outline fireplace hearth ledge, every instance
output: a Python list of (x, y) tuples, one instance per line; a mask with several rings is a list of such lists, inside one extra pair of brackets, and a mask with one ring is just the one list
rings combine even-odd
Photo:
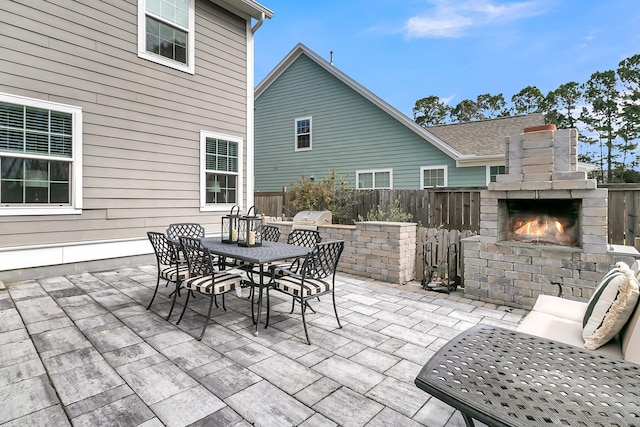
[(610, 244), (608, 247), (608, 253), (615, 256), (630, 256), (636, 259), (640, 258), (640, 252), (636, 248), (632, 246), (624, 245)]

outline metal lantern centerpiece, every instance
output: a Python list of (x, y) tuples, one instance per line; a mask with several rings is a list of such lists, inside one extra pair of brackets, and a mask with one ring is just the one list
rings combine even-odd
[(235, 244), (238, 242), (239, 230), (240, 209), (238, 205), (234, 205), (231, 209), (230, 214), (222, 217), (222, 235), (221, 239), (222, 243), (231, 243)]
[(257, 233), (257, 229), (261, 224), (261, 217), (256, 215), (250, 215), (253, 210), (254, 212), (254, 205), (248, 211), (246, 216), (239, 217), (239, 224), (238, 245), (250, 247), (262, 245), (262, 238), (261, 233)]

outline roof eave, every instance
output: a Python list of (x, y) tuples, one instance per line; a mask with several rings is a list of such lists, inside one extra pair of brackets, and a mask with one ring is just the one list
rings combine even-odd
[(500, 166), (505, 164), (505, 155), (501, 153), (502, 154), (488, 155), (464, 155), (456, 159), (456, 167), (466, 167), (489, 166)]
[(253, 0), (210, 0), (211, 2), (219, 5), (233, 12), (239, 12), (252, 18), (259, 20), (266, 18), (272, 19), (273, 15), (273, 11)]

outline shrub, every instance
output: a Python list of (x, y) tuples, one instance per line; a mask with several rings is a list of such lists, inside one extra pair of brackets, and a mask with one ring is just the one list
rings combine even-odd
[[(366, 217), (366, 221), (374, 221), (397, 222), (412, 222), (412, 215), (402, 210), (400, 206), (400, 200), (398, 197), (393, 203), (388, 205), (385, 210), (381, 210), (379, 206), (375, 206), (371, 208)], [(359, 220), (362, 220), (361, 216)]]
[(331, 171), (330, 175), (318, 182), (315, 182), (303, 176), (296, 181), (290, 183), (290, 189), (288, 196), (291, 209), (295, 212), (306, 210), (320, 211), (327, 210), (332, 212), (332, 219), (334, 223), (343, 224), (352, 224), (353, 191), (345, 177), (339, 176), (335, 169)]

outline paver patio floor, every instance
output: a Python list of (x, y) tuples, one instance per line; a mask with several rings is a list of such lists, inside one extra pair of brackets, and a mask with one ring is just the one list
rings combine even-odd
[(226, 311), (216, 308), (203, 341), (197, 342), (208, 304), (203, 296), (191, 300), (181, 325), (175, 325), (185, 297), (180, 298), (170, 321), (166, 321), (172, 288), (162, 286), (150, 310), (145, 310), (156, 283), (156, 265), (145, 265), (134, 268), (54, 277), (8, 284), (0, 293), (0, 425), (151, 426), (375, 426), (464, 426), (460, 413), (418, 389), (412, 382), (428, 358), (454, 335), (480, 322), (514, 329), (525, 314), (523, 310), (495, 307), (463, 298), (459, 292), (449, 296), (421, 290), (417, 284), (395, 285), (338, 273), (335, 296), (343, 329), (338, 329), (329, 296), (311, 304), (316, 312), (307, 314), (312, 345), (306, 345), (299, 309), (290, 315), (291, 300), (272, 292), (270, 325), (255, 337), (247, 289), (240, 298), (233, 293), (226, 295)]

